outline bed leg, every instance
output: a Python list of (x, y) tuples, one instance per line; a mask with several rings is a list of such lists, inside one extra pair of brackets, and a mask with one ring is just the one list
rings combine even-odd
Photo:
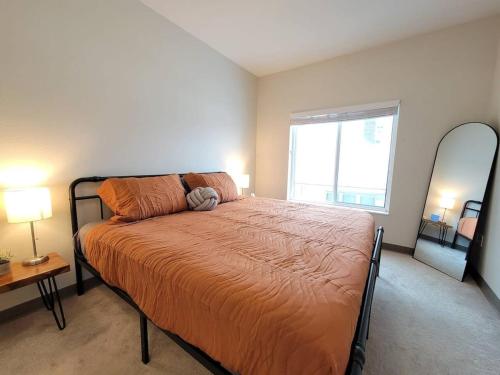
[(353, 363), (353, 370), (351, 370), (351, 374), (362, 374), (363, 368), (366, 360), (365, 357), (365, 348), (359, 345), (356, 345), (354, 348), (352, 363)]
[(148, 342), (147, 323), (147, 319), (145, 315), (141, 313), (139, 313), (140, 317), (140, 328), (141, 340), (141, 344), (142, 362), (146, 364), (150, 361), (149, 354)]
[(454, 237), (451, 247), (453, 249), (455, 249), (457, 238), (457, 234), (456, 231)]
[(76, 281), (77, 295), (79, 296), (84, 294), (84, 287), (83, 280), (82, 267), (76, 259), (75, 260), (75, 267)]

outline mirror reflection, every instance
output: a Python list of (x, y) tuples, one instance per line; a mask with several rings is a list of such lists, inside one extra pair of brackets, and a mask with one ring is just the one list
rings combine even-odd
[(445, 135), (439, 144), (425, 205), (418, 232), (414, 255), (415, 258), (459, 280), (463, 279), (466, 266), (474, 242), (479, 240), (478, 221), (486, 202), (483, 201), (495, 155), (497, 146), (497, 136), (494, 130), (485, 124), (477, 123), (468, 123), (455, 128)]

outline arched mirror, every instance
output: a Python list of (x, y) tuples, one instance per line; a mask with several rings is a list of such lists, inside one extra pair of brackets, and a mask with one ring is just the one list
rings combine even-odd
[(436, 155), (432, 174), (415, 245), (414, 257), (418, 260), (447, 274), (459, 280), (463, 280), (470, 253), (482, 239), (481, 223), (484, 219), (487, 203), (487, 190), (491, 180), (492, 170), (498, 149), (498, 137), (496, 131), (486, 124), (480, 123), (467, 123), (456, 127), (447, 133), (440, 141)]

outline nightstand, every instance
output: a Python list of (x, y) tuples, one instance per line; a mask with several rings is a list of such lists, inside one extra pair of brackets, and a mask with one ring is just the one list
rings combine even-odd
[(439, 221), (436, 222), (426, 218), (422, 218), (421, 221), (418, 233), (417, 238), (420, 238), (427, 225), (430, 225), (438, 228), (439, 230), (439, 239), (438, 241), (441, 246), (443, 246), (446, 244), (446, 240), (448, 229), (453, 228), (445, 222)]
[[(64, 330), (66, 323), (64, 313), (55, 278), (56, 275), (68, 272), (71, 266), (57, 253), (48, 253), (49, 259), (47, 262), (39, 264), (35, 266), (23, 266), (21, 262), (13, 262), (11, 265), (11, 272), (0, 276), (0, 294), (5, 292), (36, 283), (43, 303), (47, 309), (52, 312), (57, 325), (60, 330)], [(56, 313), (56, 302), (58, 306), (59, 314)]]

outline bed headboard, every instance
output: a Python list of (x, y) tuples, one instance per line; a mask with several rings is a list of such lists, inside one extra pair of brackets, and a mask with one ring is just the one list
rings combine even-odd
[[(70, 184), (69, 189), (70, 210), (71, 218), (72, 232), (75, 243), (75, 250), (77, 247), (75, 236), (79, 229), (78, 216), (78, 202), (92, 200), (99, 200), (100, 218), (104, 220), (104, 205), (98, 194), (89, 194), (77, 195), (77, 186), (88, 183), (98, 183), (110, 178), (129, 178), (131, 177), (138, 178), (166, 176), (176, 173), (167, 173), (165, 174), (139, 175), (117, 176), (102, 176), (82, 177), (75, 180)], [(188, 173), (177, 173), (181, 177), (181, 181), (187, 191), (189, 191), (189, 188), (182, 177)], [(207, 173), (221, 173), (219, 172), (201, 172), (202, 174)]]
[(462, 218), (466, 217), (465, 215), (469, 212), (474, 212), (476, 218), (478, 217), (481, 211), (482, 207), (482, 202), (480, 201), (473, 200), (469, 200), (465, 202), (461, 213), (460, 218)]

